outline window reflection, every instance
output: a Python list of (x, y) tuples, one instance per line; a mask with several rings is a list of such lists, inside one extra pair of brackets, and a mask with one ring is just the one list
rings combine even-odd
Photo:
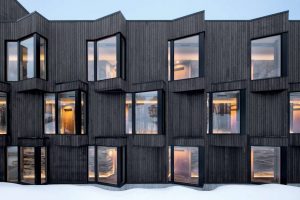
[(251, 42), (251, 78), (252, 80), (276, 77), (280, 77), (281, 75), (281, 38), (280, 34), (275, 36), (253, 40)]
[(117, 184), (117, 159), (117, 147), (98, 147), (98, 153), (97, 151), (98, 157), (98, 181), (104, 183), (113, 184)]
[(7, 134), (7, 97), (6, 93), (0, 92), (0, 135), (3, 134)]
[(55, 110), (55, 94), (53, 93), (46, 93), (44, 97), (44, 122), (45, 134), (55, 134), (56, 130), (55, 121), (56, 117)]
[(213, 133), (217, 134), (220, 133), (239, 133), (240, 131), (240, 121), (239, 100), (239, 91), (232, 91), (230, 92), (225, 92), (213, 93)]
[(290, 93), (290, 133), (300, 133), (300, 92), (293, 92), (295, 93)]
[(10, 182), (18, 182), (18, 147), (14, 146), (12, 147), (7, 147), (7, 181)]
[(95, 147), (93, 146), (89, 146), (88, 149), (88, 180), (92, 182), (95, 181)]
[(62, 134), (76, 134), (75, 119), (75, 91), (70, 91), (72, 92), (68, 92), (60, 93), (58, 95), (58, 113), (59, 129), (59, 133)]
[(46, 66), (46, 40), (44, 38), (40, 37), (40, 57), (39, 55), (40, 59), (40, 78), (42, 79), (46, 79), (47, 75)]
[(85, 134), (86, 130), (86, 96), (85, 92), (81, 92), (81, 134)]
[(171, 169), (172, 171), (171, 166), (171, 158), (172, 150), (170, 146), (168, 148), (168, 181), (171, 181)]
[(254, 182), (272, 183), (273, 182), (279, 183), (280, 181), (280, 147), (274, 147), (252, 146), (251, 149), (251, 180)]
[(132, 94), (128, 93), (130, 94), (126, 94), (126, 103), (125, 107), (126, 121), (126, 133), (128, 134), (132, 134)]
[(34, 147), (21, 147), (20, 156), (20, 166), (21, 182), (25, 183), (34, 184), (35, 184), (35, 160), (34, 156), (35, 154)]
[(16, 42), (7, 42), (7, 81), (18, 81), (18, 43)]
[(177, 40), (174, 41), (174, 80), (178, 80), (182, 79), (198, 77), (199, 75), (199, 36), (197, 35), (198, 36), (194, 36)]
[(175, 146), (174, 149), (174, 181), (176, 182), (192, 184), (198, 184), (199, 180), (199, 161), (198, 156), (199, 158), (198, 148), (196, 147), (183, 147)]
[(94, 42), (88, 42), (88, 48), (87, 46), (88, 50), (87, 54), (88, 58), (88, 81), (94, 81), (95, 77), (94, 79), (94, 53), (95, 55), (94, 48)]
[(20, 56), (20, 79), (22, 80), (35, 77), (34, 76), (34, 39), (32, 36), (31, 38), (21, 41), (20, 46), (20, 51), (21, 55)]
[(46, 147), (41, 147), (41, 184), (43, 184), (47, 182), (47, 154)]
[(112, 36), (114, 37), (107, 38), (97, 42), (97, 80), (101, 80), (113, 78), (117, 77), (117, 45), (116, 36)]
[(136, 93), (136, 100), (135, 104), (136, 114), (136, 134), (157, 134), (158, 132), (158, 93), (157, 91), (154, 91), (150, 92)]

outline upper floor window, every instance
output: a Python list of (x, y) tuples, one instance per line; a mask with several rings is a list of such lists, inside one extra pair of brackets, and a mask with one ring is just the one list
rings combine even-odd
[(87, 56), (88, 62), (87, 60), (88, 81), (96, 81), (103, 80), (120, 77), (125, 79), (125, 40), (123, 36), (119, 32), (118, 34), (102, 39), (94, 41), (87, 41)]
[(204, 61), (204, 33), (179, 39), (171, 40), (168, 43), (168, 66), (169, 70), (168, 74), (169, 80), (178, 80), (199, 77), (203, 75)]
[(0, 92), (0, 135), (3, 134), (7, 134), (7, 94), (2, 92)]
[(162, 132), (162, 122), (163, 116), (162, 118), (163, 113), (162, 109), (162, 91), (149, 91), (151, 92), (129, 93), (126, 96), (126, 134), (158, 134)]
[(45, 38), (37, 34), (31, 36), (22, 40), (16, 41), (8, 41), (6, 45), (6, 55), (7, 53), (6, 60), (6, 81), (15, 81), (28, 79), (33, 78), (38, 78), (45, 79), (47, 78), (46, 59), (46, 47), (47, 43)]
[(282, 76), (282, 68), (286, 66), (282, 66), (282, 52), (282, 35), (274, 35), (276, 36), (264, 37), (266, 38), (255, 39), (251, 41), (251, 80), (264, 79), (278, 77)]
[(69, 91), (67, 92), (63, 92), (55, 94), (56, 93), (46, 93), (44, 96), (44, 128), (45, 134), (56, 134), (54, 133), (63, 134), (86, 134), (86, 114), (87, 110), (86, 105), (86, 94), (81, 91)]
[(292, 92), (294, 93), (290, 93), (290, 133), (300, 133), (300, 92)]

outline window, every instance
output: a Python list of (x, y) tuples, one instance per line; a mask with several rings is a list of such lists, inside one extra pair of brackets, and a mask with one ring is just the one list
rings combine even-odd
[[(218, 134), (236, 134), (240, 133), (240, 104), (240, 91), (229, 91), (227, 92), (219, 92), (213, 93), (210, 95), (212, 96), (207, 99), (209, 107), (209, 113), (207, 113), (209, 121), (208, 127), (210, 128), (209, 133)], [(210, 124), (212, 124), (211, 128)]]
[(7, 134), (7, 94), (2, 92), (0, 92), (0, 135)]
[(41, 184), (43, 184), (47, 183), (47, 151), (46, 147), (41, 147)]
[(34, 147), (21, 147), (20, 156), (20, 166), (21, 182), (30, 184), (34, 184), (35, 182), (35, 160), (34, 155), (35, 157), (35, 151)]
[[(54, 133), (63, 134), (86, 134), (86, 114), (87, 110), (86, 103), (86, 96), (85, 92), (79, 91), (69, 91), (67, 92), (61, 92), (57, 94), (53, 93), (46, 93), (44, 96), (44, 126), (45, 134), (56, 134)], [(55, 120), (57, 115), (57, 121)]]
[(88, 149), (88, 181), (90, 182), (94, 182), (95, 180), (95, 147), (93, 146), (89, 146)]
[(149, 91), (151, 92), (131, 93), (126, 95), (126, 134), (157, 134), (162, 132), (162, 112), (163, 114), (162, 107), (162, 91)]
[(300, 92), (293, 92), (295, 93), (290, 93), (290, 133), (300, 133)]
[(10, 146), (12, 147), (7, 147), (7, 181), (10, 182), (18, 182), (18, 147), (16, 146)]
[(7, 41), (7, 58), (6, 66), (7, 64), (6, 75), (6, 81), (15, 81), (28, 79), (33, 78), (38, 78), (45, 79), (47, 78), (46, 57), (47, 42), (43, 37), (37, 34), (33, 34), (33, 35), (29, 37), (22, 40), (16, 41)]
[(169, 80), (178, 80), (199, 77), (203, 75), (204, 61), (204, 33), (200, 34), (183, 38), (174, 40), (170, 40), (168, 43), (168, 56)]
[(125, 40), (123, 36), (119, 32), (118, 34), (102, 39), (94, 41), (87, 41), (87, 59), (88, 77), (88, 81), (95, 81), (110, 79), (119, 77), (124, 78), (125, 66)]
[(256, 146), (252, 146), (251, 149), (251, 180), (252, 182), (273, 183), (279, 183), (280, 181), (280, 147), (274, 147)]
[(277, 36), (265, 37), (267, 38), (256, 39), (251, 41), (251, 79), (253, 80), (270, 78), (279, 77), (281, 76), (281, 35), (275, 35)]

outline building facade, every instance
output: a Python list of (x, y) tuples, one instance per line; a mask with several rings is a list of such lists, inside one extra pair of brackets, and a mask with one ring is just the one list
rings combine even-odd
[(199, 186), (212, 183), (300, 183), (300, 21), (288, 20), (288, 11), (251, 20), (205, 20), (203, 11), (174, 20), (150, 21), (126, 20), (120, 12), (92, 21), (51, 21), (36, 12), (29, 14), (16, 0), (0, 0), (0, 181), (30, 184), (97, 183), (118, 186), (128, 183), (175, 183)]

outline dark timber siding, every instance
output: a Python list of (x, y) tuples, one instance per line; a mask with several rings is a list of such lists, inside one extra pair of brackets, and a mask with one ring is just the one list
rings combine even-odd
[[(53, 21), (46, 19), (36, 12), (30, 14), (14, 0), (1, 0), (0, 7), (0, 81), (5, 82), (5, 40), (16, 40), (36, 32), (47, 39), (48, 63), (48, 81), (43, 81), (34, 79), (1, 85), (8, 93), (10, 101), (9, 136), (0, 136), (0, 181), (5, 180), (5, 146), (17, 145), (22, 146), (47, 146), (49, 151), (48, 179), (50, 183), (87, 183), (87, 145), (120, 146), (127, 146), (127, 183), (167, 183), (168, 145), (204, 147), (205, 159), (199, 161), (205, 165), (204, 183), (248, 183), (250, 145), (280, 146), (287, 149), (287, 183), (300, 183), (300, 135), (289, 135), (288, 93), (292, 91), (300, 91), (300, 21), (288, 21), (288, 11), (252, 20), (237, 21), (205, 20), (204, 11), (173, 20), (149, 21), (126, 20), (120, 11), (93, 21)], [(85, 136), (43, 135), (43, 93), (48, 92), (71, 90), (80, 89), (87, 92), (88, 120), (88, 130)], [(87, 68), (86, 41), (98, 39), (121, 32), (126, 40), (126, 80), (117, 79), (95, 82), (87, 82)], [(164, 126), (162, 135), (125, 135), (125, 93), (146, 91), (151, 90), (164, 90)], [(245, 91), (245, 109), (243, 113), (245, 121), (240, 135), (206, 135), (207, 115), (206, 98), (208, 92), (239, 90)], [(287, 77), (255, 81), (250, 81), (250, 43), (251, 39), (283, 33), (287, 32), (288, 62), (283, 67), (287, 69)], [(204, 32), (205, 36), (204, 69), (204, 77), (185, 80), (168, 82), (167, 56), (168, 52), (167, 45), (169, 40)]]

